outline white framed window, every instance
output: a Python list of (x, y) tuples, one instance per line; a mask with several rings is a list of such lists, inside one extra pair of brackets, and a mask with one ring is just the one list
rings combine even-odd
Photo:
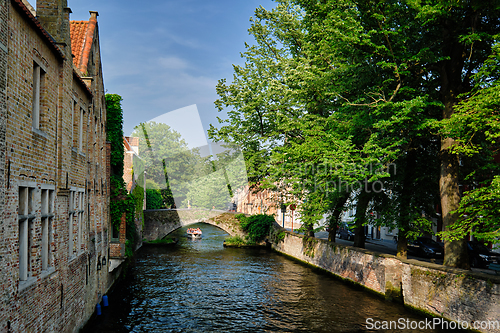
[(74, 139), (75, 129), (75, 121), (77, 109), (78, 105), (76, 100), (73, 100), (73, 106), (71, 118), (71, 143), (72, 147), (75, 147)]
[(83, 108), (80, 108), (79, 126), (78, 147), (79, 152), (82, 152), (83, 148), (83, 132), (84, 116), (84, 112)]
[(35, 62), (33, 64), (33, 85), (32, 108), (32, 124), (33, 128), (38, 129), (40, 128), (40, 116), (41, 104), (43, 100), (43, 95), (45, 82), (45, 70), (40, 67), (40, 65)]
[(48, 270), (52, 266), (51, 263), (52, 260), (51, 255), (51, 246), (53, 238), (52, 236), (54, 216), (54, 187), (46, 187), (42, 186), (41, 195), (41, 227), (42, 235), (41, 242), (42, 270), (44, 271)]
[(83, 243), (83, 230), (85, 199), (85, 193), (84, 189), (80, 188), (74, 188), (70, 190), (69, 211), (69, 253), (70, 257), (76, 255), (77, 255), (83, 251), (82, 245)]
[(32, 268), (31, 265), (31, 251), (33, 240), (32, 234), (33, 224), (36, 217), (35, 212), (35, 187), (20, 186), (18, 190), (18, 210), (19, 232), (19, 279), (26, 282), (31, 275)]

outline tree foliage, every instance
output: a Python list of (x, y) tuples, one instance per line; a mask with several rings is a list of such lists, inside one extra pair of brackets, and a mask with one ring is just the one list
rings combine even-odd
[[(498, 91), (495, 84), (498, 74), (498, 39), (500, 31), (500, 9), (498, 1), (491, 3), (476, 1), (380, 1), (328, 0), (319, 2), (308, 0), (278, 0), (274, 10), (257, 9), (249, 31), (256, 41), (241, 54), (246, 64), (234, 67), (234, 81), (220, 80), (217, 86), (218, 99), (215, 104), (221, 110), (228, 108), (228, 118), (220, 121), (224, 126), (211, 128), (208, 135), (212, 138), (242, 145), (251, 182), (279, 190), (300, 203), (301, 218), (308, 232), (312, 232), (314, 223), (326, 212), (338, 214), (348, 192), (357, 205), (355, 246), (364, 246), (363, 224), (368, 222), (368, 210), (377, 209), (383, 217), (374, 223), (400, 228), (398, 255), (406, 256), (406, 239), (431, 230), (436, 205), (441, 207), (443, 225), (448, 230), (456, 230), (460, 198), (459, 185), (467, 181), (474, 182), (471, 171), (486, 168), (491, 171), (473, 175), (490, 179), (495, 172), (489, 166), (498, 141)], [(445, 265), (468, 267), (465, 240), (445, 240)], [(459, 168), (459, 158), (480, 152), (490, 156), (486, 158), (460, 158), (464, 166)], [(395, 166), (395, 172), (388, 171), (391, 164)], [(375, 191), (374, 185), (380, 185), (380, 191)]]
[(167, 125), (163, 123), (149, 122), (143, 123), (136, 127), (132, 135), (139, 138), (139, 150), (147, 172), (147, 177), (155, 182), (159, 187), (165, 206), (169, 207), (173, 206), (175, 198), (175, 203), (179, 208), (185, 199), (188, 191), (187, 184), (191, 180), (197, 176), (197, 168), (199, 164), (200, 156), (198, 151), (189, 149), (188, 145), (178, 132), (174, 131)]
[(116, 94), (105, 94), (106, 104), (107, 119), (106, 124), (106, 133), (107, 141), (111, 142), (111, 158), (110, 162), (113, 174), (122, 178), (123, 174), (124, 153), (123, 144), (123, 131), (122, 127), (123, 121), (123, 112), (121, 106), (122, 97)]
[(248, 241), (255, 243), (263, 241), (266, 236), (269, 235), (270, 230), (274, 221), (274, 217), (270, 215), (260, 214), (247, 217), (243, 214), (239, 214), (235, 216), (240, 222), (241, 228), (248, 233)]
[(123, 179), (124, 155), (123, 132), (122, 126), (123, 118), (123, 112), (121, 106), (122, 97), (115, 94), (106, 94), (106, 103), (107, 119), (106, 126), (107, 140), (111, 142), (111, 151), (110, 164), (111, 168), (110, 183), (111, 190), (110, 199), (110, 218), (112, 227), (116, 230), (119, 230), (121, 222), (122, 215), (126, 213), (126, 228), (127, 248), (126, 253), (132, 255), (131, 247), (137, 240), (137, 236), (135, 222), (135, 214), (136, 204), (140, 204), (142, 209), (142, 202), (141, 197), (128, 194)]
[(480, 187), (476, 189), (467, 192), (461, 202), (458, 212), (460, 219), (447, 231), (443, 232), (444, 237), (450, 239), (461, 239), (470, 234), (479, 240), (483, 242), (500, 243), (500, 216), (498, 213), (500, 210), (500, 176), (496, 176), (489, 186)]

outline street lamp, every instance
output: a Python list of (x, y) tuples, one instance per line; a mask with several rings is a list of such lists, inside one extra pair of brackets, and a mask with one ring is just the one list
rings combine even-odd
[(283, 220), (283, 228), (285, 228), (285, 221), (286, 205), (283, 203), (281, 203), (281, 209)]

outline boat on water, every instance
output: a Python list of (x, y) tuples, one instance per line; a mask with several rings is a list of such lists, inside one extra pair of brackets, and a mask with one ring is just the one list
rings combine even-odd
[(202, 235), (202, 232), (200, 228), (188, 228), (187, 231), (187, 237), (193, 239), (201, 239)]

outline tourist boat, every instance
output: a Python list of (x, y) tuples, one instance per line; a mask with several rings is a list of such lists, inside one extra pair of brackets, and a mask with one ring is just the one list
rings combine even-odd
[(189, 228), (187, 231), (187, 237), (193, 239), (201, 239), (202, 233), (201, 229), (199, 228)]

